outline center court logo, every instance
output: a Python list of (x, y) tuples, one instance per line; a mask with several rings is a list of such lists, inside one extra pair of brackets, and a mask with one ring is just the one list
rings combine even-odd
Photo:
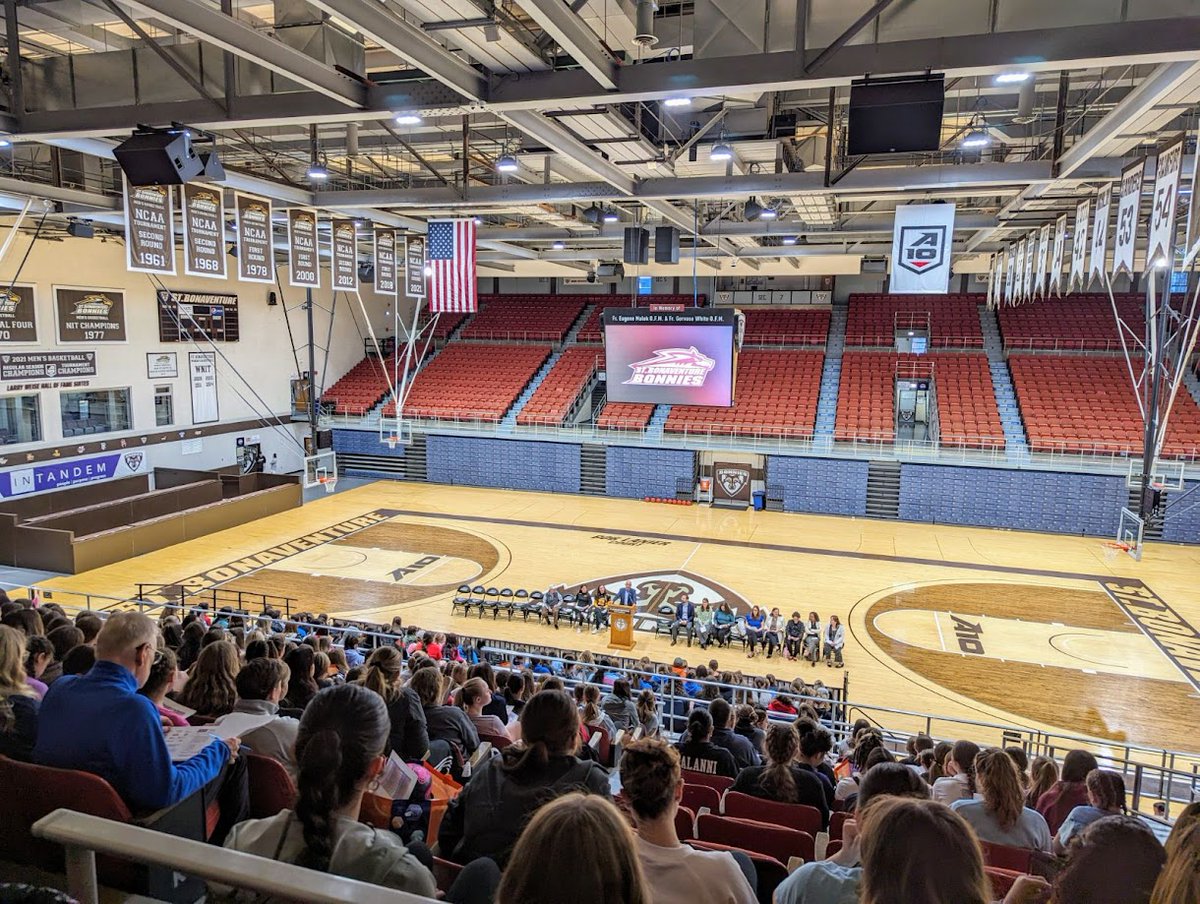
[(709, 373), (714, 369), (716, 362), (699, 351), (694, 345), (686, 349), (672, 348), (655, 350), (654, 357), (630, 364), (633, 374), (623, 385), (634, 385), (702, 388)]
[(684, 592), (698, 607), (706, 597), (715, 610), (721, 602), (726, 602), (737, 612), (743, 614), (749, 610), (750, 602), (743, 596), (730, 588), (715, 581), (688, 571), (669, 571), (665, 572), (645, 572), (618, 574), (569, 586), (566, 592), (575, 593), (585, 584), (593, 590), (603, 585), (615, 596), (628, 579), (638, 594), (637, 608), (646, 613), (658, 613), (662, 607), (672, 607), (681, 600)]

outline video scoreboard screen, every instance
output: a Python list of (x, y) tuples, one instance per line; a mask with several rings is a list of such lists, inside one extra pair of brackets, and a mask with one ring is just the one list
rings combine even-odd
[(216, 342), (239, 342), (238, 296), (234, 294), (157, 290), (160, 342), (181, 342), (210, 340)]
[(734, 399), (736, 311), (726, 308), (688, 308), (678, 311), (608, 308), (603, 315), (606, 356), (607, 394), (610, 401), (730, 407)]

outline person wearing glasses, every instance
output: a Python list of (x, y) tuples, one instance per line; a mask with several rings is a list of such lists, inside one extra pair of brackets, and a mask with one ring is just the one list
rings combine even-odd
[[(86, 674), (61, 678), (52, 685), (41, 707), (33, 761), (41, 765), (96, 773), (107, 781), (136, 814), (167, 808), (187, 798), (219, 777), (227, 763), (236, 758), (240, 742), (236, 738), (223, 741), (216, 738), (191, 758), (173, 763), (159, 714), (152, 700), (137, 693), (149, 678), (157, 656), (158, 632), (153, 620), (136, 612), (110, 614), (96, 640), (96, 663)], [(221, 837), (246, 811), (235, 805), (226, 813), (226, 796), (222, 794), (222, 824), (214, 837)]]

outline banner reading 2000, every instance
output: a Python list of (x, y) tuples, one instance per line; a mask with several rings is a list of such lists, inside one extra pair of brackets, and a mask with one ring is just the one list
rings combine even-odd
[(728, 407), (733, 404), (735, 363), (734, 354), (735, 311), (731, 309), (693, 309), (680, 312), (655, 312), (644, 309), (611, 309), (604, 310), (607, 392), (610, 401)]

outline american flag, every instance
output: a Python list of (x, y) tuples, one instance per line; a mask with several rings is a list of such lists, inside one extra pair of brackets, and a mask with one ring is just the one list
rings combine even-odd
[(476, 264), (476, 225), (474, 219), (430, 220), (427, 235), (427, 252), (431, 273), (429, 279), (429, 312), (475, 312), (477, 307)]

